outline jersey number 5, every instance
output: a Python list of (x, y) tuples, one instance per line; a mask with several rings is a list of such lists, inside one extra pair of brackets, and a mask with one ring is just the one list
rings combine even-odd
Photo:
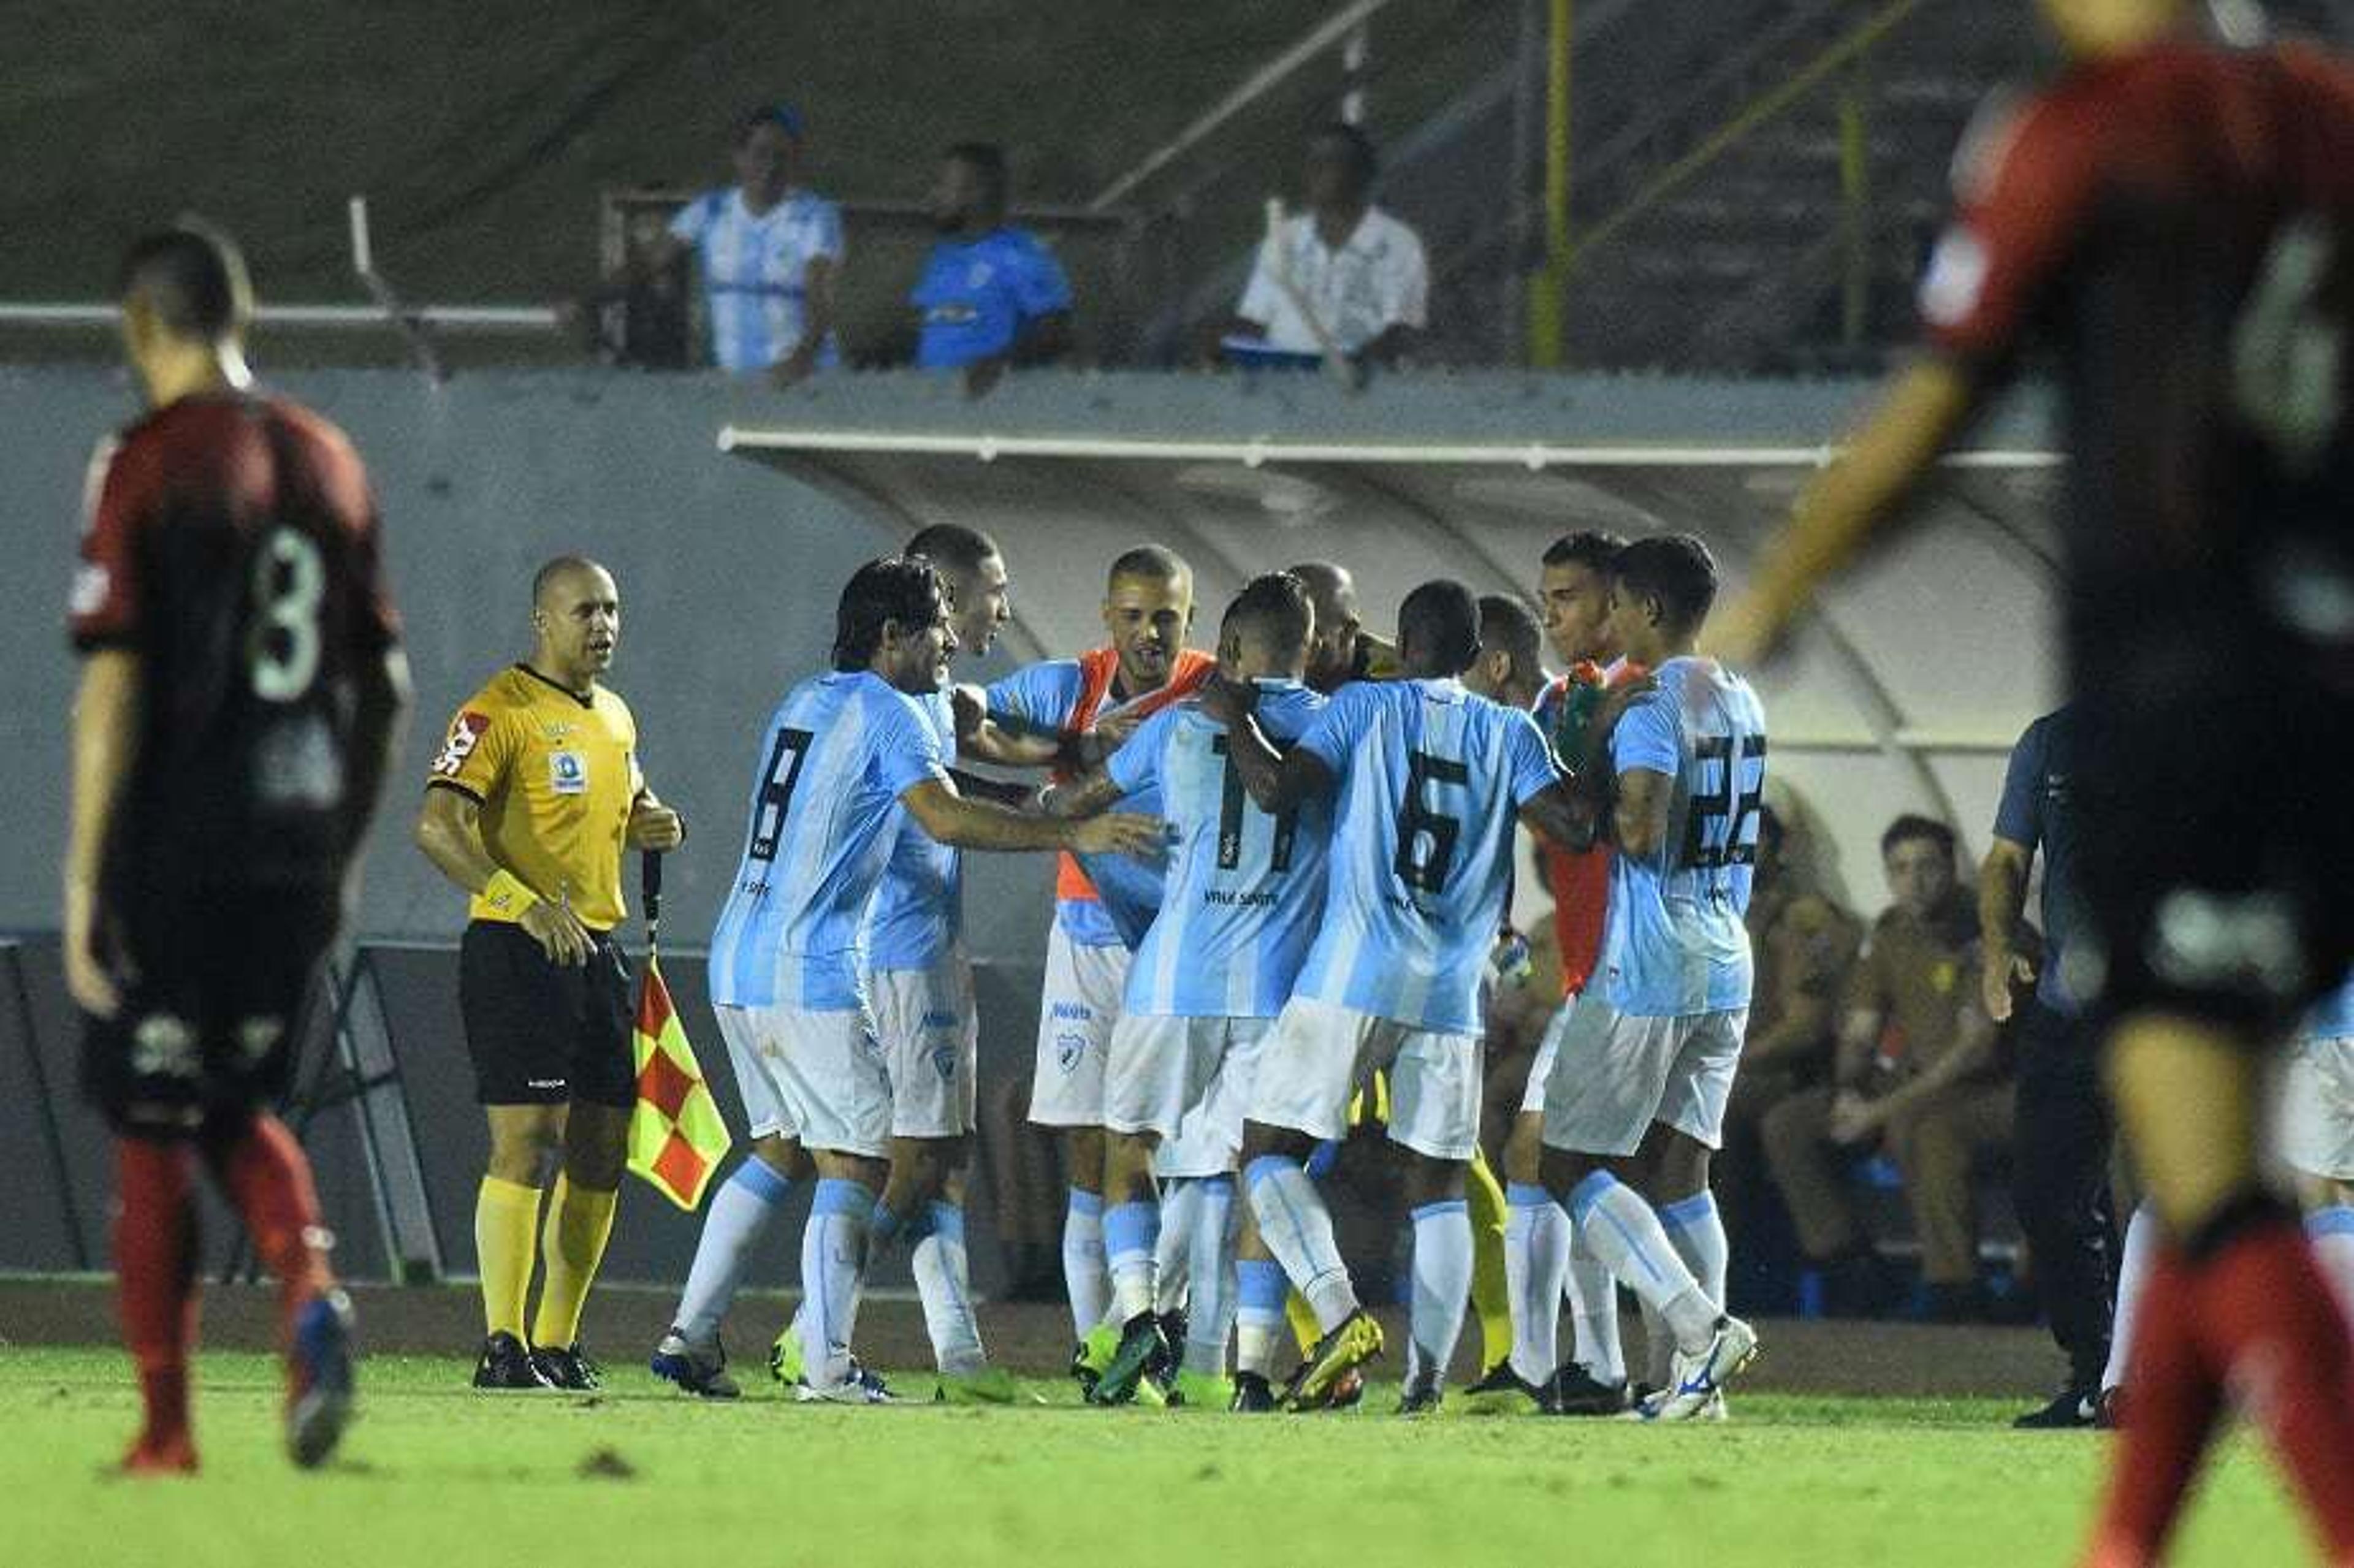
[(1397, 850), (1394, 866), (1396, 875), (1412, 889), (1435, 895), (1444, 890), (1461, 832), (1461, 819), (1436, 810), (1426, 800), (1430, 784), (1467, 786), (1470, 777), (1465, 763), (1416, 750), (1409, 753), (1405, 797), (1396, 825)]
[(775, 856), (812, 733), (803, 728), (780, 728), (764, 772), (756, 804), (752, 833), (747, 853), (748, 859), (769, 863)]

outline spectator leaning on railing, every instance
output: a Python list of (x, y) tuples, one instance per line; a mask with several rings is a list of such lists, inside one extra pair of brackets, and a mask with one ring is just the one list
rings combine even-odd
[(1909, 814), (1897, 819), (1882, 837), (1883, 869), (1895, 902), (1879, 919), (1850, 990), (1831, 1086), (1794, 1095), (1766, 1115), (1763, 1139), (1805, 1254), (1829, 1275), (1836, 1302), (1852, 1310), (1887, 1305), (1887, 1280), (1855, 1214), (1848, 1169), (1859, 1154), (1879, 1150), (1895, 1160), (1919, 1236), (1929, 1316), (1942, 1319), (1964, 1319), (1982, 1313), (1971, 1171), (1978, 1153), (2009, 1141), (2013, 1116), (2012, 1086), (1999, 1066), (1998, 1032), (1978, 1003), (1976, 904), (1956, 874), (1955, 835), (1944, 823)]
[(991, 388), (1009, 366), (1050, 362), (1069, 349), (1072, 293), (1065, 272), (1052, 253), (1029, 231), (1008, 224), (1009, 173), (1003, 151), (991, 143), (964, 143), (947, 149), (931, 198), (932, 217), (940, 237), (909, 300), (920, 314), (917, 365), (923, 369), (962, 369), (968, 391), (978, 397)]
[(660, 241), (633, 261), (626, 277), (590, 298), (599, 304), (668, 270), (691, 250), (697, 258), (705, 294), (713, 362), (732, 375), (767, 376), (781, 386), (840, 363), (834, 332), (836, 286), (845, 252), (840, 208), (800, 183), (806, 129), (799, 111), (779, 103), (749, 111), (736, 124), (732, 156), (738, 183), (706, 192), (679, 209)]
[(1317, 131), (1308, 146), (1303, 185), (1307, 210), (1289, 216), (1263, 244), (1235, 315), (1221, 326), (1222, 341), (1231, 356), (1247, 356), (1257, 349), (1299, 355), (1322, 355), (1330, 347), (1353, 359), (1388, 365), (1417, 348), (1426, 326), (1428, 270), (1423, 244), (1412, 228), (1371, 201), (1379, 163), (1372, 141), (1356, 126), (1336, 123)]

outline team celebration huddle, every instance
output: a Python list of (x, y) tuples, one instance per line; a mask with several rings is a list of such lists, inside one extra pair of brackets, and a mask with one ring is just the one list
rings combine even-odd
[[(1009, 610), (1009, 564), (994, 541), (944, 524), (860, 569), (842, 591), (832, 668), (789, 691), (761, 733), (740, 865), (712, 942), (711, 992), (747, 1116), (752, 1150), (712, 1201), (684, 1294), (651, 1368), (693, 1394), (737, 1395), (719, 1335), (749, 1255), (795, 1182), (813, 1180), (799, 1312), (774, 1342), (770, 1366), (803, 1400), (876, 1404), (895, 1397), (854, 1352), (862, 1283), (880, 1248), (908, 1247), (944, 1401), (1010, 1402), (1013, 1381), (988, 1360), (971, 1306), (960, 1200), (975, 1124), (975, 991), (960, 940), (960, 853), (1060, 851), (1031, 1118), (1062, 1136), (1074, 1176), (1063, 1255), (1077, 1347), (1071, 1369), (1089, 1401), (1305, 1410), (1353, 1400), (1384, 1336), (1353, 1289), (1315, 1175), (1362, 1093), (1379, 1094), (1412, 1213), (1411, 1308), (1402, 1412), (1437, 1409), (1475, 1286), (1475, 1229), (1504, 1206), (1479, 1145), (1487, 992), (1499, 982), (1520, 823), (1568, 854), (1606, 861), (1585, 983), (1554, 1021), (1524, 1099), (1543, 1129), (1541, 1175), (1515, 1185), (1502, 1255), (1512, 1328), (1477, 1393), (1550, 1410), (1722, 1419), (1724, 1386), (1757, 1352), (1755, 1333), (1723, 1311), (1727, 1249), (1707, 1184), (1751, 991), (1746, 910), (1767, 753), (1763, 709), (1745, 682), (1691, 651), (1717, 589), (1713, 561), (1696, 538), (1565, 537), (1541, 567), (1550, 635), (1580, 675), (1544, 680), (1535, 617), (1520, 602), (1435, 579), (1405, 597), (1393, 644), (1359, 627), (1347, 571), (1323, 563), (1251, 579), (1219, 615), (1214, 657), (1183, 646), (1195, 614), (1191, 568), (1165, 548), (1139, 546), (1111, 563), (1103, 607), (1108, 645), (976, 688), (951, 685), (951, 660), (988, 650)], [(482, 1387), (594, 1386), (577, 1348), (578, 1299), (552, 1314), (559, 1245), (532, 1349), (520, 1332), (532, 1232), (514, 1224), (505, 1268), (483, 1267), (492, 1329), (475, 1380)], [(432, 783), (463, 803), (499, 788), (471, 708), (456, 720)], [(1640, 1296), (1668, 1373), (1629, 1393), (1617, 1338), (1614, 1278)], [(543, 573), (541, 611), (560, 625), (613, 601), (603, 572), (571, 561)], [(496, 1084), (546, 1084), (489, 1059), (507, 1052), (485, 988), (467, 1013), (494, 1124), (511, 1114)], [(586, 886), (615, 885), (620, 844), (653, 808), (643, 792), (612, 799)], [(1577, 1255), (1576, 1357), (1556, 1366), (1555, 1325)], [(512, 1185), (495, 1171), (484, 1181), (479, 1234), (497, 1243)], [(540, 897), (520, 912), (550, 963), (567, 961), (561, 937)], [(977, 778), (970, 765), (1049, 772), (1044, 789)], [(499, 928), (494, 897), (478, 899), (472, 943)], [(1315, 1327), (1295, 1345), (1286, 1306), (1294, 1294)]]

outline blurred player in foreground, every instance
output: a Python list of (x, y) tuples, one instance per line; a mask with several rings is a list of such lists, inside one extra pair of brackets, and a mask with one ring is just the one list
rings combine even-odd
[[(543, 565), (532, 583), (533, 653), (493, 677), (461, 705), (430, 768), (416, 842), (439, 871), (469, 895), (469, 921), (460, 945), (460, 1009), (492, 1145), (474, 1216), (486, 1330), (472, 1383), (486, 1392), (598, 1388), (599, 1371), (580, 1349), (580, 1314), (612, 1231), (635, 1094), (631, 968), (613, 933), (627, 916), (620, 879), (623, 844), (661, 853), (683, 842), (684, 825), (650, 789), (637, 761), (635, 720), (622, 697), (601, 683), (618, 648), (621, 603), (612, 577), (597, 563), (567, 556)], [(535, 1237), (544, 1267), (529, 1340), (523, 1335)], [(550, 1163), (558, 1168), (541, 1221)]]
[(2084, 822), (2084, 923), (2069, 961), (2106, 1040), (2108, 1084), (2165, 1237), (2139, 1311), (2122, 1445), (2087, 1562), (2122, 1568), (2158, 1561), (2230, 1395), (2265, 1430), (2336, 1563), (2354, 1562), (2354, 1343), (2292, 1212), (2263, 1181), (2257, 1154), (2262, 1058), (2354, 958), (2354, 819), (2344, 809), (2335, 758), (2354, 721), (2354, 585), (2345, 523), (2354, 470), (2347, 416), (2349, 238), (2354, 238), (2354, 79), (2336, 59), (2305, 48), (2230, 49), (2198, 35), (2193, 6), (2176, 0), (2041, 0), (2073, 66), (1964, 149), (1958, 220), (1941, 243), (1921, 291), (1931, 352), (1893, 382), (1854, 443), (1801, 500), (1742, 606), (1718, 626), (1717, 648), (1735, 662), (1763, 653), (1789, 630), (1821, 584), (1861, 553), (2031, 341), (2057, 348), (2073, 456), (2062, 508), (2067, 647), (2081, 731), (2084, 796), (2107, 806)]
[(887, 1176), (893, 1118), (892, 1081), (875, 1033), (864, 974), (868, 914), (903, 823), (909, 819), (939, 843), (982, 850), (1067, 849), (1145, 853), (1160, 847), (1159, 821), (1126, 813), (1072, 822), (1021, 814), (997, 804), (964, 799), (949, 777), (942, 736), (921, 699), (943, 690), (955, 640), (938, 572), (921, 556), (870, 561), (842, 591), (832, 671), (800, 683), (780, 703), (761, 736), (744, 856), (712, 942), (711, 995), (750, 1122), (754, 1156), (782, 1171), (794, 1143), (812, 1157), (818, 1179), (802, 1248), (802, 1308), (779, 1343), (776, 1367), (806, 1402), (871, 1403), (885, 1395), (851, 1357), (850, 1342), (875, 1212)]
[(315, 1467), (336, 1446), (351, 1402), (350, 1307), (335, 1286), (307, 1160), (269, 1107), (289, 1086), (308, 1000), (355, 895), (360, 850), (378, 801), (408, 683), (396, 617), (384, 590), (376, 509), (360, 463), (341, 431), (304, 408), (253, 392), (241, 345), (252, 306), (242, 260), (225, 236), (186, 225), (142, 238), (127, 254), (118, 284), (125, 349), (153, 411), (96, 457), (69, 624), (84, 665), (72, 717), (72, 812), (64, 877), (64, 959), (68, 986), (83, 1016), (83, 1083), (117, 1134), (115, 1258), (124, 1337), (139, 1370), (145, 1418), (122, 1468), (137, 1475), (196, 1469), (187, 1396), (197, 1274), (194, 1170), (199, 1155), (281, 1287), (281, 1330), (288, 1351), (287, 1443), (295, 1464)]

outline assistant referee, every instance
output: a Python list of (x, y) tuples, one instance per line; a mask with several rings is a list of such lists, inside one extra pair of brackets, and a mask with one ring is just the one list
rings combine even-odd
[[(564, 556), (543, 566), (533, 581), (531, 658), (497, 673), (458, 711), (431, 768), (416, 841), (433, 864), (472, 897), (461, 953), (460, 1008), (492, 1145), (474, 1219), (487, 1331), (472, 1382), (478, 1389), (596, 1388), (598, 1371), (580, 1351), (578, 1320), (612, 1225), (634, 1093), (629, 964), (611, 934), (627, 916), (620, 878), (623, 845), (664, 852), (683, 842), (683, 823), (650, 789), (637, 763), (635, 721), (623, 699), (599, 683), (619, 640), (620, 599), (612, 576), (591, 560)], [(524, 1323), (536, 1234), (545, 1271), (528, 1340)], [(543, 1192), (559, 1150), (561, 1168), (541, 1221)]]

